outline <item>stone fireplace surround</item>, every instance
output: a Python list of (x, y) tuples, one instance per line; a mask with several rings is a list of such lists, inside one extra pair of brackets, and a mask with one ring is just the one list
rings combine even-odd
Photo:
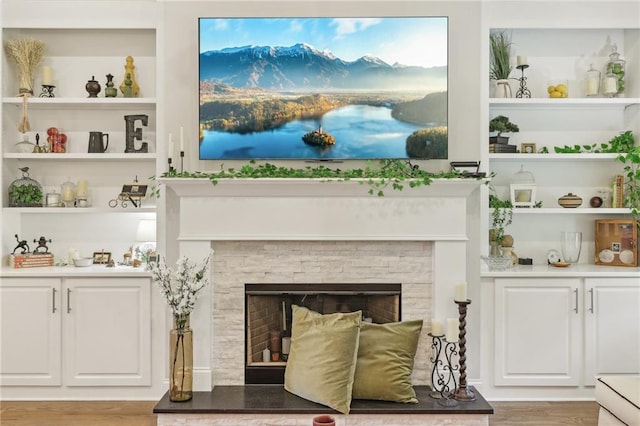
[(177, 241), (178, 245), (165, 247), (168, 261), (183, 255), (200, 260), (208, 251), (213, 251), (212, 284), (203, 295), (191, 319), (194, 332), (194, 390), (209, 391), (216, 385), (243, 385), (244, 317), (244, 284), (254, 282), (402, 282), (402, 319), (423, 319), (425, 324), (416, 361), (415, 384), (428, 384), (428, 335), (431, 318), (456, 317), (457, 312), (452, 301), (455, 284), (466, 280), (467, 232), (467, 197), (480, 187), (481, 181), (466, 179), (436, 180), (429, 186), (400, 191), (388, 189), (384, 197), (369, 196), (366, 187), (356, 182), (330, 182), (308, 179), (250, 179), (222, 180), (215, 187), (206, 179), (173, 178), (160, 180), (166, 187), (166, 223), (174, 225), (166, 229), (165, 241)]

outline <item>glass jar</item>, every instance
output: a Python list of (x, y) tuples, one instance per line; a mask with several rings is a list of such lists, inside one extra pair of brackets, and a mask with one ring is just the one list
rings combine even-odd
[(598, 96), (599, 92), (600, 78), (601, 74), (598, 70), (594, 69), (593, 65), (591, 64), (589, 69), (586, 73), (586, 97), (593, 97)]
[(69, 180), (61, 184), (62, 202), (63, 207), (74, 207), (76, 198), (76, 185)]
[[(617, 96), (619, 97), (624, 96), (625, 84), (625, 65), (626, 61), (620, 58), (620, 55), (617, 51), (617, 46), (613, 45), (613, 52), (609, 55), (610, 57), (606, 67), (605, 86), (605, 93), (609, 96)], [(615, 81), (615, 92), (612, 85)]]

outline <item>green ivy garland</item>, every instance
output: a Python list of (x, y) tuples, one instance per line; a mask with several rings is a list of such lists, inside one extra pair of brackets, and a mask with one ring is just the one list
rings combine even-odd
[[(175, 170), (163, 173), (160, 177), (167, 178), (205, 178), (210, 180), (213, 185), (217, 185), (220, 179), (263, 178), (293, 178), (328, 179), (342, 181), (348, 181), (352, 179), (360, 179), (360, 184), (367, 184), (371, 187), (367, 192), (372, 195), (384, 196), (384, 189), (390, 187), (395, 190), (402, 191), (407, 184), (410, 188), (430, 185), (434, 179), (444, 179), (469, 178), (459, 171), (439, 172), (434, 173), (421, 170), (415, 165), (403, 160), (395, 159), (379, 160), (380, 167), (373, 167), (370, 160), (364, 169), (356, 168), (342, 170), (338, 168), (332, 169), (322, 165), (297, 168), (278, 166), (269, 163), (258, 164), (253, 160), (237, 169), (233, 168), (225, 169), (223, 165), (221, 170), (216, 172), (179, 172)], [(157, 186), (151, 191), (156, 198), (159, 194)]]

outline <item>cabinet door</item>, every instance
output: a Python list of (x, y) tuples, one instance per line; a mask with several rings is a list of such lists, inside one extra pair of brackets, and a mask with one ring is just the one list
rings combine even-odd
[(64, 290), (64, 299), (66, 303), (64, 315), (65, 357), (65, 383), (70, 386), (137, 386), (150, 384), (150, 280), (146, 278), (76, 278), (65, 280)]
[(578, 385), (581, 361), (580, 344), (580, 330), (579, 279), (521, 278), (523, 279), (497, 278), (495, 282), (495, 384), (513, 386), (547, 386), (552, 385), (569, 386)]
[(598, 279), (585, 279), (586, 286), (585, 301), (585, 353), (585, 385), (595, 385), (596, 376), (608, 374), (640, 374), (640, 279), (634, 278), (620, 278)]
[(0, 361), (0, 385), (16, 385), (59, 386), (61, 382), (61, 339), (60, 280), (49, 278), (3, 278), (0, 287), (0, 346), (2, 350)]

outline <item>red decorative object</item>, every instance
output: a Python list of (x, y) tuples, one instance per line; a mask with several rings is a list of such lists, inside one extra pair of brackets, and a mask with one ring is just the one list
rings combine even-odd
[(47, 140), (49, 147), (49, 152), (58, 153), (66, 153), (66, 146), (67, 138), (66, 134), (62, 133), (55, 127), (51, 127), (47, 129)]
[(335, 421), (333, 417), (328, 415), (320, 415), (322, 416), (318, 416), (313, 419), (313, 426), (335, 426)]

